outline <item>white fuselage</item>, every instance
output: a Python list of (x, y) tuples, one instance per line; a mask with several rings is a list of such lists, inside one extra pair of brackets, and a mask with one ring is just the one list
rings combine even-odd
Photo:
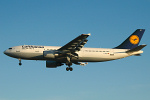
[[(78, 58), (73, 57), (71, 60), (73, 61), (71, 62), (100, 62), (113, 60), (123, 58), (134, 55), (137, 55), (143, 53), (143, 51), (140, 51), (142, 50), (132, 53), (127, 53), (125, 52), (129, 49), (114, 49), (98, 48), (82, 48), (81, 51), (75, 53), (79, 54), (78, 55)], [(10, 48), (3, 52), (7, 55), (11, 57), (17, 58), (18, 59), (35, 60), (50, 60), (63, 62), (63, 60), (61, 59), (57, 59), (55, 56), (51, 56), (47, 58), (43, 56), (43, 52), (45, 51), (49, 51), (53, 53), (61, 47), (57, 46), (37, 46), (33, 45), (31, 46), (24, 45), (22, 46), (17, 46)]]

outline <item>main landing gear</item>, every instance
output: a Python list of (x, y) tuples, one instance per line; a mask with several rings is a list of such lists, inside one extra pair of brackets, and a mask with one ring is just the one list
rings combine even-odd
[(74, 68), (70, 67), (72, 64), (72, 62), (68, 63), (65, 64), (69, 66), (65, 69), (67, 70), (65, 71), (70, 71), (68, 70), (73, 71), (73, 69)]
[(18, 59), (19, 61), (19, 65), (21, 66), (22, 65), (21, 60), (22, 59)]
[(72, 65), (71, 58), (70, 56), (67, 56), (67, 60), (66, 64), (68, 67), (67, 66), (66, 71), (70, 71), (68, 70), (73, 71), (73, 68), (69, 66), (71, 66)]

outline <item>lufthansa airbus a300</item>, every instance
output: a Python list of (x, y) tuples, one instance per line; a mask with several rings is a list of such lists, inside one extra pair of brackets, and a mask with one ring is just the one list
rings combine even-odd
[(139, 43), (144, 33), (145, 29), (137, 29), (134, 33), (129, 36), (125, 41), (118, 46), (113, 48), (83, 48), (83, 46), (88, 42), (87, 37), (91, 35), (89, 34), (82, 34), (77, 37), (65, 45), (61, 47), (59, 46), (45, 46), (27, 45), (15, 46), (8, 49), (4, 51), (4, 55), (5, 54), (11, 57), (16, 58), (19, 60), (19, 65), (22, 65), (21, 60), (21, 59), (32, 60), (45, 60), (46, 62), (46, 67), (49, 68), (56, 68), (65, 64), (67, 65), (66, 70), (68, 71), (70, 70), (71, 71), (74, 69), (70, 66), (73, 64), (85, 66), (85, 65), (89, 63), (86, 62), (101, 62), (114, 60), (124, 58), (126, 57), (135, 55), (136, 56), (141, 56), (139, 55), (144, 52), (142, 50), (140, 50), (146, 46), (145, 44), (141, 45), (139, 45)]

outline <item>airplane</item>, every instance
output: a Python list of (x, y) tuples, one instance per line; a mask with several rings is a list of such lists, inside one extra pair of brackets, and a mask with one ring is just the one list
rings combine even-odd
[(145, 31), (145, 29), (137, 29), (134, 33), (129, 36), (125, 41), (116, 47), (112, 48), (85, 48), (84, 46), (87, 42), (88, 41), (87, 38), (92, 34), (82, 34), (77, 37), (65, 45), (61, 47), (59, 46), (46, 46), (28, 45), (24, 45), (11, 47), (4, 51), (4, 54), (11, 57), (16, 58), (19, 60), (19, 65), (22, 66), (21, 59), (30, 60), (45, 60), (46, 62), (46, 67), (49, 68), (56, 68), (65, 64), (66, 64), (66, 71), (71, 71), (74, 69), (70, 66), (73, 64), (85, 66), (85, 65), (89, 63), (86, 62), (101, 62), (114, 60), (124, 58), (130, 56), (141, 56), (139, 55), (144, 52), (142, 50), (140, 50), (146, 46), (145, 44), (141, 45), (139, 45), (139, 43)]

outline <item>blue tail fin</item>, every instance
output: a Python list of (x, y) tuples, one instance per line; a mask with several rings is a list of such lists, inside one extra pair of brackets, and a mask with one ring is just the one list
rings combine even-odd
[(137, 29), (134, 33), (129, 36), (123, 43), (116, 47), (114, 48), (119, 49), (132, 49), (138, 46), (141, 39), (144, 33), (145, 29)]

